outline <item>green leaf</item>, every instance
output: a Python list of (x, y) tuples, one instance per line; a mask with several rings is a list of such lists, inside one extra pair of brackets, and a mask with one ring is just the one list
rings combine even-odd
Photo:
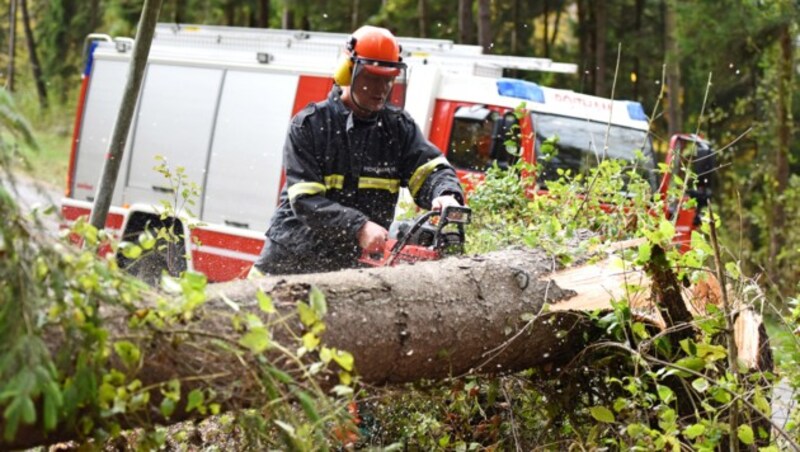
[(295, 437), (295, 428), (289, 424), (285, 422), (278, 420), (274, 420), (275, 424), (277, 425), (289, 435), (293, 438)]
[(316, 409), (314, 401), (311, 396), (307, 393), (301, 390), (296, 390), (295, 395), (298, 399), (304, 412), (309, 419), (310, 420), (315, 423), (319, 421), (320, 417)]
[(164, 417), (168, 419), (173, 413), (176, 407), (175, 401), (168, 397), (164, 397), (160, 405), (160, 411)]
[(297, 307), (298, 313), (302, 324), (308, 327), (318, 322), (319, 318), (314, 310), (307, 304), (303, 302), (298, 302)]
[(710, 386), (709, 382), (704, 378), (698, 378), (692, 381), (692, 386), (697, 392), (702, 393), (706, 391)]
[(737, 435), (740, 441), (747, 445), (753, 444), (754, 440), (754, 434), (752, 428), (748, 425), (740, 425), (737, 431)]
[(675, 229), (671, 221), (666, 219), (662, 219), (659, 224), (659, 232), (662, 238), (662, 240), (667, 241), (671, 240), (675, 234)]
[(319, 345), (320, 341), (319, 337), (309, 331), (308, 333), (304, 334), (302, 338), (303, 345), (306, 349), (310, 351), (315, 350), (318, 345)]
[(49, 381), (44, 387), (43, 417), (45, 430), (54, 430), (58, 421), (58, 410), (63, 404), (63, 397), (57, 385), (54, 381)]
[(649, 262), (651, 255), (652, 248), (650, 242), (644, 242), (639, 245), (638, 249), (637, 262), (640, 263), (644, 263)]
[(694, 424), (684, 429), (684, 433), (688, 438), (693, 440), (704, 433), (706, 429), (704, 425), (700, 424)]
[(188, 394), (187, 399), (186, 412), (188, 413), (195, 409), (198, 409), (202, 407), (204, 401), (204, 397), (203, 392), (199, 389), (194, 389)]
[(239, 340), (239, 344), (249, 349), (254, 353), (258, 354), (270, 347), (270, 335), (268, 331), (265, 327), (254, 327)]
[(331, 389), (331, 392), (340, 397), (344, 397), (349, 396), (353, 394), (353, 390), (351, 387), (344, 385), (336, 385), (335, 387)]
[(28, 424), (33, 424), (36, 420), (36, 410), (33, 402), (30, 397), (24, 396), (22, 399), (22, 419), (23, 423)]
[(324, 317), (327, 312), (327, 308), (325, 296), (318, 288), (312, 287), (309, 294), (309, 300), (311, 308), (315, 311), (320, 319)]
[(332, 360), (334, 352), (331, 349), (327, 347), (323, 347), (320, 351), (319, 356), (323, 363), (328, 363)]
[(726, 262), (725, 267), (726, 271), (730, 274), (731, 278), (735, 279), (739, 279), (741, 275), (741, 273), (737, 264), (738, 263), (732, 262)]
[(615, 423), (615, 417), (611, 410), (603, 406), (596, 406), (591, 408), (590, 409), (590, 415), (598, 421), (606, 423)]
[(657, 390), (659, 397), (662, 401), (666, 403), (670, 403), (674, 398), (674, 393), (669, 387), (661, 385), (657, 385)]
[(264, 313), (270, 314), (276, 312), (273, 302), (272, 298), (264, 293), (260, 288), (256, 293), (257, 298), (259, 307)]
[(727, 352), (726, 348), (720, 345), (716, 345), (703, 343), (699, 343), (696, 345), (697, 349), (697, 356), (704, 358), (709, 362), (718, 360), (723, 359), (727, 357)]
[(138, 364), (141, 356), (141, 350), (134, 344), (128, 341), (119, 341), (114, 343), (114, 350), (120, 358), (123, 363), (129, 370), (139, 365)]
[[(706, 363), (702, 358), (694, 357), (689, 356), (681, 359), (676, 362), (675, 365), (681, 367), (691, 370), (696, 371), (703, 369)], [(686, 372), (680, 372), (682, 374)]]
[(149, 231), (145, 231), (139, 235), (138, 239), (139, 245), (142, 249), (146, 250), (150, 250), (154, 248), (156, 244), (156, 239)]
[(19, 396), (13, 399), (12, 403), (7, 406), (4, 412), (4, 417), (6, 421), (4, 432), (4, 439), (8, 441), (13, 440), (16, 434), (21, 415), (20, 406), (21, 402)]
[(292, 377), (287, 373), (277, 368), (271, 367), (268, 371), (279, 381), (286, 384), (294, 381)]
[(336, 350), (333, 355), (333, 360), (343, 369), (349, 372), (353, 370), (354, 360), (353, 355), (348, 352), (340, 350)]
[(122, 252), (123, 256), (129, 259), (136, 259), (140, 257), (142, 253), (142, 248), (132, 243), (124, 242), (119, 246)]
[(711, 392), (714, 399), (715, 400), (723, 404), (728, 403), (733, 399), (730, 393), (719, 387), (714, 387), (716, 388), (712, 388)]
[(641, 339), (646, 339), (650, 337), (649, 333), (648, 333), (644, 324), (640, 322), (634, 322), (632, 325), (632, 330), (635, 335)]

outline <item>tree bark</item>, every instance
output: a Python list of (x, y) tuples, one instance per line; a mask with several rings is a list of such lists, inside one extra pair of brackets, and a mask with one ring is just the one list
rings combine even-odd
[(351, 30), (356, 30), (360, 25), (360, 19), (359, 15), (360, 5), (360, 0), (352, 0), (351, 5), (352, 10), (351, 13)]
[(111, 204), (111, 200), (121, 164), (137, 100), (143, 80), (153, 36), (162, 4), (162, 0), (145, 0), (139, 22), (134, 46), (128, 68), (127, 80), (112, 133), (111, 140), (96, 193), (90, 216), (90, 223), (99, 230), (104, 227)]
[(258, 18), (257, 25), (260, 28), (269, 28), (270, 4), (270, 0), (259, 0)]
[(177, 24), (181, 24), (185, 22), (184, 17), (185, 19), (185, 14), (186, 0), (175, 0), (173, 21)]
[(474, 32), (475, 26), (472, 8), (473, 4), (473, 0), (459, 0), (458, 25), (459, 23), (459, 42), (462, 44), (474, 44)]
[(427, 31), (429, 27), (428, 18), (428, 9), (427, 0), (418, 0), (419, 34), (420, 38), (427, 38)]
[(543, 23), (543, 50), (545, 58), (549, 58), (550, 54), (549, 35), (549, 18), (550, 14), (549, 9), (549, 0), (544, 0), (543, 6), (544, 8), (543, 14), (544, 18)]
[[(602, 334), (593, 328), (587, 314), (610, 306), (610, 299), (625, 296), (630, 284), (648, 285), (648, 278), (641, 272), (621, 272), (608, 261), (559, 270), (553, 258), (540, 250), (516, 250), (387, 268), (306, 275), (281, 276), (216, 285), (209, 289), (210, 300), (192, 314), (193, 321), (158, 330), (131, 330), (129, 320), (153, 303), (142, 302), (135, 313), (114, 305), (100, 308), (112, 342), (121, 339), (134, 341), (143, 354), (136, 377), (146, 388), (154, 384), (151, 415), (158, 417), (159, 384), (180, 378), (184, 395), (195, 388), (212, 387), (225, 410), (259, 405), (265, 399), (258, 375), (245, 365), (252, 355), (237, 355), (229, 349), (243, 333), (235, 331), (231, 316), (234, 312), (256, 315), (266, 321), (293, 315), (298, 300), (308, 300), (312, 286), (324, 293), (327, 307), (323, 345), (352, 352), (362, 382), (374, 384), (398, 383), (476, 374), (502, 374), (544, 365), (567, 363), (593, 338)], [(19, 448), (75, 437), (74, 430), (64, 429), (43, 437), (40, 426), (26, 427), (13, 442), (0, 442), (0, 447)], [(255, 301), (258, 289), (271, 296), (278, 313), (268, 318)], [(272, 341), (286, 346), (293, 343), (288, 332), (277, 328), (272, 331)], [(646, 292), (630, 296), (635, 307), (644, 308), (650, 301)], [(48, 340), (52, 350), (60, 348), (60, 335), (55, 334)], [(178, 411), (168, 420), (173, 423), (190, 416)], [(289, 363), (272, 359), (289, 373), (295, 371)], [(135, 427), (136, 416), (130, 416), (123, 427)], [(761, 343), (748, 343), (754, 350), (761, 351)]]
[(19, 0), (22, 13), (23, 23), (30, 62), (41, 109), (44, 110), (48, 107), (47, 93), (38, 57), (36, 50), (36, 46), (30, 22), (30, 18), (27, 6), (27, 0)]
[(295, 29), (294, 20), (294, 13), (292, 9), (287, 5), (283, 8), (282, 21), (282, 25), (281, 25), (283, 29)]
[(550, 48), (554, 47), (559, 33), (560, 24), (563, 7), (563, 0), (558, 0), (556, 6), (556, 12), (552, 35), (551, 35), (550, 39)]
[(667, 67), (666, 72), (667, 96), (667, 110), (668, 130), (669, 136), (683, 131), (683, 121), (680, 102), (681, 92), (680, 54), (677, 41), (676, 18), (675, 4), (670, 0), (665, 4), (665, 21), (666, 63)]
[(606, 0), (598, 0), (593, 3), (595, 18), (595, 43), (595, 77), (594, 94), (603, 97), (607, 97), (605, 78), (607, 65), (606, 62), (606, 38), (608, 14)]
[(580, 92), (583, 93), (594, 88), (594, 75), (593, 38), (593, 30), (594, 26), (591, 20), (591, 4), (586, 0), (577, 0), (578, 18), (579, 59), (582, 72), (581, 75), (581, 81)]
[(634, 25), (637, 44), (633, 60), (633, 99), (638, 101), (640, 100), (639, 93), (640, 65), (641, 58), (640, 57), (642, 45), (638, 43), (641, 43), (643, 38), (642, 33), (642, 18), (644, 10), (644, 0), (636, 0), (635, 5), (635, 23)]
[(234, 0), (229, 0), (224, 3), (223, 8), (224, 15), (225, 19), (225, 24), (229, 26), (236, 26), (236, 6)]
[(13, 92), (15, 88), (15, 59), (16, 37), (16, 20), (17, 14), (16, 12), (17, 0), (11, 0), (9, 4), (9, 56), (7, 72), (6, 87), (9, 92)]
[(777, 146), (775, 156), (775, 183), (771, 216), (768, 268), (773, 281), (784, 281), (780, 274), (781, 264), (779, 257), (780, 250), (785, 246), (783, 230), (786, 222), (785, 208), (782, 195), (788, 186), (790, 168), (789, 161), (793, 125), (790, 116), (792, 109), (792, 93), (794, 66), (794, 58), (791, 29), (788, 24), (781, 27), (778, 43), (780, 51), (778, 74), (779, 72), (778, 91), (776, 102), (777, 118)]
[(491, 53), (492, 49), (491, 15), (491, 7), (490, 0), (478, 0), (478, 13), (479, 17), (478, 24), (478, 35), (479, 45), (483, 47), (484, 53)]
[(91, 0), (89, 10), (90, 19), (89, 17), (88, 29), (92, 32), (98, 29), (99, 25), (100, 15), (100, 0)]

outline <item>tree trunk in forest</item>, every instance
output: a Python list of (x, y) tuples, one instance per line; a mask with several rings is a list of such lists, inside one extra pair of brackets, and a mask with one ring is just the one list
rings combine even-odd
[(427, 0), (418, 0), (419, 34), (420, 38), (427, 38), (427, 31), (429, 27), (428, 18), (428, 9)]
[(88, 29), (92, 32), (96, 31), (100, 25), (100, 0), (90, 0), (90, 9), (89, 16)]
[(350, 30), (356, 30), (360, 25), (359, 8), (360, 10), (360, 0), (352, 0), (351, 5), (351, 25)]
[(594, 87), (594, 76), (595, 72), (594, 68), (593, 45), (594, 40), (593, 35), (594, 24), (591, 19), (591, 4), (586, 0), (577, 0), (578, 18), (579, 57), (581, 72), (581, 82), (579, 92), (584, 93), (591, 91)]
[(544, 0), (543, 7), (544, 7), (543, 16), (543, 28), (544, 26), (543, 35), (543, 49), (545, 58), (549, 58), (550, 54), (549, 37), (549, 0)]
[(608, 14), (606, 0), (598, 0), (593, 2), (595, 26), (594, 29), (595, 43), (595, 75), (594, 94), (603, 97), (607, 97), (605, 77), (606, 73), (606, 39)]
[(270, 0), (259, 0), (258, 19), (257, 25), (261, 28), (269, 28), (270, 8)]
[(777, 116), (777, 145), (775, 159), (775, 184), (772, 196), (773, 202), (771, 216), (768, 270), (774, 281), (784, 281), (780, 274), (782, 266), (779, 257), (780, 250), (785, 246), (783, 229), (786, 221), (785, 207), (782, 199), (782, 195), (788, 186), (790, 168), (789, 161), (791, 149), (793, 130), (793, 125), (791, 117), (794, 70), (794, 60), (793, 41), (790, 24), (781, 27), (778, 42), (780, 51), (778, 72), (779, 76), (776, 104)]
[(225, 24), (229, 26), (235, 26), (236, 24), (235, 20), (236, 6), (233, 0), (229, 0), (224, 3), (223, 9), (225, 20)]
[(644, 0), (636, 0), (635, 7), (635, 22), (634, 27), (637, 44), (633, 61), (633, 99), (639, 101), (639, 81), (641, 76), (640, 71), (640, 65), (641, 43), (643, 38), (641, 30), (642, 30), (642, 17), (644, 9)]
[(681, 107), (681, 90), (680, 53), (677, 40), (676, 17), (675, 5), (672, 0), (666, 2), (665, 9), (666, 77), (668, 136), (683, 131), (683, 121)]
[(560, 26), (561, 16), (563, 8), (563, 0), (558, 0), (556, 7), (556, 12), (553, 30), (550, 40), (550, 48), (554, 48), (558, 35)]
[(491, 53), (492, 49), (491, 14), (491, 5), (490, 0), (478, 0), (478, 44), (483, 47), (484, 53)]
[(281, 26), (284, 29), (295, 29), (294, 20), (294, 13), (292, 9), (287, 5), (285, 5), (283, 10)]
[(6, 85), (6, 89), (10, 92), (14, 91), (15, 79), (15, 58), (16, 36), (16, 20), (17, 14), (16, 12), (17, 0), (11, 0), (9, 6), (9, 36), (8, 63)]
[(41, 68), (36, 50), (36, 46), (30, 22), (30, 18), (27, 6), (27, 0), (19, 0), (22, 13), (23, 24), (29, 56), (32, 71), (41, 109), (47, 109), (48, 105), (46, 88), (42, 74)]
[(111, 204), (111, 200), (123, 157), (125, 146), (132, 121), (137, 98), (138, 98), (158, 18), (162, 5), (162, 0), (145, 0), (139, 20), (133, 49), (128, 67), (127, 77), (118, 110), (102, 171), (99, 183), (95, 193), (95, 200), (90, 213), (90, 224), (99, 229), (104, 227)]
[(173, 21), (177, 24), (184, 23), (186, 0), (175, 0)]
[(473, 0), (459, 0), (458, 4), (459, 6), (458, 14), (459, 39), (459, 43), (464, 44), (474, 44), (474, 33), (475, 27), (472, 7), (473, 5)]

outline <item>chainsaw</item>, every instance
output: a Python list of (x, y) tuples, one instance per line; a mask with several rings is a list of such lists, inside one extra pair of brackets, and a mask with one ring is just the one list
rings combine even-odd
[(389, 235), (383, 253), (363, 253), (359, 261), (364, 264), (375, 267), (392, 266), (401, 263), (410, 263), (429, 260), (437, 260), (450, 255), (463, 254), (465, 238), (464, 229), (465, 225), (470, 223), (471, 217), (471, 209), (463, 206), (448, 206), (439, 211), (430, 211), (413, 220), (397, 221), (393, 222), (389, 230)]

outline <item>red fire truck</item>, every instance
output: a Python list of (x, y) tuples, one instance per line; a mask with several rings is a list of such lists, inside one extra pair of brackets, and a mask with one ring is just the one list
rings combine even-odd
[[(331, 33), (161, 24), (157, 28), (106, 226), (115, 237), (133, 241), (145, 228), (173, 224), (182, 236), (171, 267), (202, 272), (212, 281), (226, 281), (246, 275), (260, 250), (282, 185), (282, 147), (289, 118), (310, 102), (325, 99), (333, 83), (331, 76), (347, 35)], [(644, 169), (655, 189), (666, 190), (670, 175), (656, 182), (655, 159), (649, 134), (649, 122), (640, 103), (621, 100), (611, 100), (503, 77), (503, 69), (531, 70), (575, 73), (576, 66), (543, 59), (482, 54), (479, 46), (458, 45), (446, 40), (399, 38), (408, 67), (407, 81), (395, 89), (405, 89), (405, 106), (432, 143), (442, 150), (461, 175), (480, 173), (495, 162), (501, 166), (513, 159), (504, 146), (508, 131), (515, 123), (521, 130), (521, 157), (535, 163), (541, 141), (558, 134), (558, 166), (578, 170), (597, 161), (597, 150), (607, 147), (607, 157), (632, 160), (639, 149), (647, 159)], [(89, 214), (123, 93), (133, 41), (92, 34), (87, 40), (87, 57), (76, 118), (63, 214), (68, 223)], [(184, 167), (184, 174), (201, 188), (193, 218), (183, 215), (163, 221), (159, 202), (176, 195), (163, 176), (152, 169), (161, 155), (171, 168)], [(689, 238), (696, 211), (678, 208), (676, 225), (682, 241)], [(672, 147), (677, 148), (688, 142), (707, 144), (692, 135), (673, 136)], [(524, 101), (528, 113), (520, 121), (512, 112)]]

